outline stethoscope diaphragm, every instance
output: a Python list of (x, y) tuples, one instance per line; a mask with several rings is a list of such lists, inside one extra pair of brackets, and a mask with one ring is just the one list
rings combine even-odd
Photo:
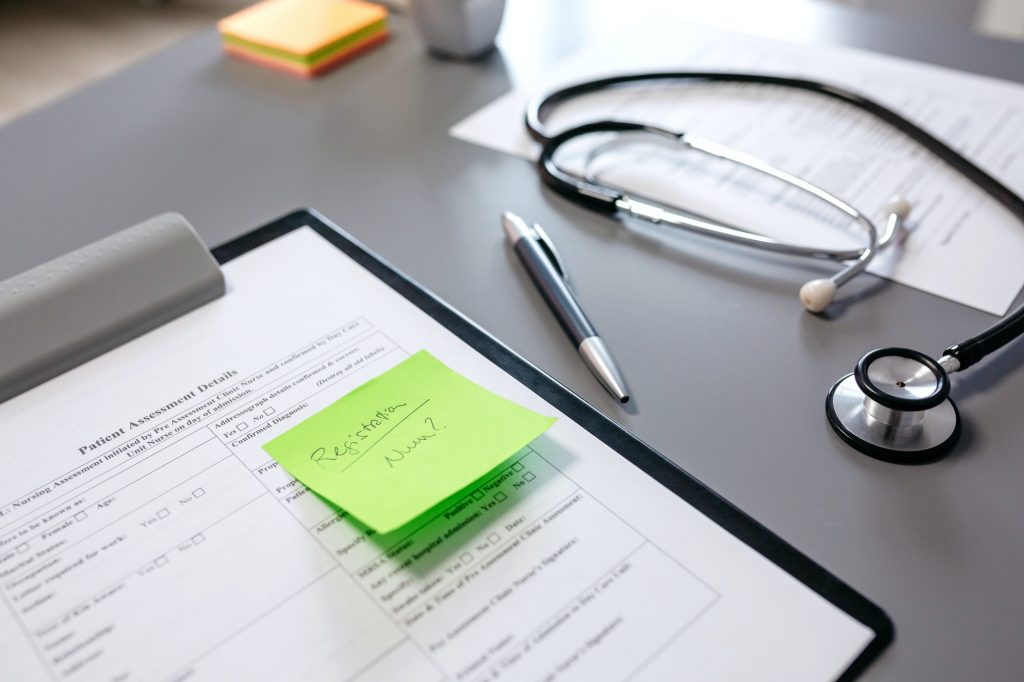
[(827, 394), (826, 412), (830, 424), (841, 438), (860, 452), (888, 462), (910, 464), (933, 461), (946, 453), (959, 437), (961, 430), (961, 419), (954, 402), (949, 398), (950, 382), (947, 372), (938, 362), (920, 352), (904, 348), (884, 348), (871, 351), (859, 361), (855, 370), (835, 383)]

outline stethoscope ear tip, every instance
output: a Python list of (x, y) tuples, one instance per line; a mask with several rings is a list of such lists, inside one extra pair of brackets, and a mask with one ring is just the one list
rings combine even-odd
[(897, 195), (892, 197), (887, 204), (885, 208), (885, 213), (895, 215), (904, 220), (909, 216), (912, 206), (908, 201)]
[(824, 278), (810, 281), (804, 284), (800, 289), (799, 296), (801, 302), (806, 310), (812, 313), (821, 313), (831, 304), (834, 298), (837, 287), (836, 283), (830, 279)]

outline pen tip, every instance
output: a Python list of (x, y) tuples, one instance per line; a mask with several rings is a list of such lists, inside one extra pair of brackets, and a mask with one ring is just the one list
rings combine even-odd
[(630, 398), (628, 395), (625, 395), (620, 397), (620, 403), (624, 404), (629, 402)]
[(529, 230), (523, 220), (517, 215), (507, 210), (502, 212), (501, 216), (501, 223), (509, 242), (513, 244), (521, 238), (529, 234)]

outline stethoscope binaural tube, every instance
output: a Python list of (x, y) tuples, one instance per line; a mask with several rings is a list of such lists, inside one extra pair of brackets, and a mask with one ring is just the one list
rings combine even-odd
[[(887, 227), (882, 236), (872, 221), (861, 212), (826, 190), (756, 158), (720, 144), (688, 134), (651, 125), (616, 121), (599, 121), (568, 129), (552, 137), (542, 148), (538, 162), (542, 180), (555, 191), (600, 212), (622, 212), (655, 223), (663, 223), (701, 235), (787, 255), (831, 260), (844, 263), (843, 267), (831, 276), (807, 282), (800, 290), (800, 301), (809, 312), (821, 313), (832, 301), (838, 288), (866, 269), (877, 253), (895, 240), (910, 209), (909, 203), (895, 197), (887, 207)], [(558, 164), (555, 157), (563, 145), (574, 140), (600, 133), (614, 133), (620, 136), (642, 134), (664, 142), (732, 162), (779, 181), (824, 203), (858, 225), (867, 236), (867, 244), (859, 249), (833, 249), (789, 244), (758, 233), (687, 214), (679, 209), (597, 182), (586, 174), (569, 173)]]
[[(949, 397), (949, 374), (964, 370), (1024, 333), (1024, 305), (979, 334), (947, 348), (937, 361), (920, 352), (901, 348), (880, 349), (864, 355), (854, 372), (839, 380), (827, 394), (826, 411), (831, 426), (845, 441), (861, 451), (884, 460), (905, 463), (930, 461), (950, 449), (962, 431), (959, 412)], [(530, 136), (544, 146), (537, 166), (545, 183), (557, 192), (588, 208), (611, 214), (630, 207), (629, 198), (617, 190), (567, 172), (554, 161), (554, 152), (562, 145), (579, 136), (591, 133), (641, 131), (661, 136), (677, 134), (640, 123), (610, 120), (593, 121), (556, 134), (547, 130), (544, 120), (556, 106), (581, 95), (610, 89), (676, 81), (682, 83), (742, 83), (778, 86), (811, 92), (845, 102), (884, 121), (922, 145), (1024, 222), (1024, 199), (948, 145), (889, 108), (848, 89), (813, 80), (761, 74), (722, 72), (654, 72), (615, 76), (569, 85), (535, 99), (526, 107), (525, 122)], [(869, 260), (878, 246), (894, 236), (908, 207), (896, 204), (890, 208), (889, 222), (881, 238), (873, 227), (874, 240), (853, 257)], [(660, 206), (639, 203), (631, 213), (650, 220), (664, 220), (672, 215)], [(926, 396), (902, 395), (911, 379), (923, 380), (932, 388)], [(871, 378), (881, 366), (890, 373), (884, 381)], [(745, 233), (740, 241), (748, 240), (753, 233)]]

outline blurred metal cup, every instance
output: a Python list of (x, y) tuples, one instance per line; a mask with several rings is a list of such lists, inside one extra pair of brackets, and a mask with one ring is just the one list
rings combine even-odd
[(430, 50), (440, 56), (470, 59), (480, 56), (494, 48), (494, 40), (502, 22), (505, 0), (409, 0), (409, 10), (418, 31)]

